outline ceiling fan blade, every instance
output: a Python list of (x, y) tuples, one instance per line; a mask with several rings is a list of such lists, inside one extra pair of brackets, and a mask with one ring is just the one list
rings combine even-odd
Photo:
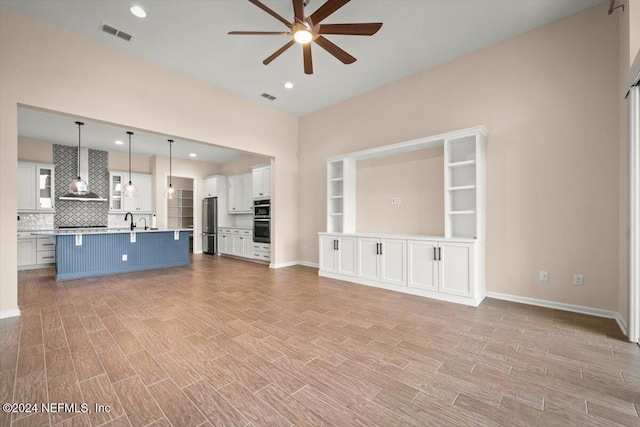
[(311, 50), (311, 43), (303, 44), (304, 70), (305, 74), (313, 74), (313, 68)]
[(333, 43), (324, 37), (323, 36), (319, 36), (315, 39), (315, 43), (337, 58), (339, 60), (345, 64), (350, 64), (356, 61), (357, 59)]
[(230, 35), (290, 35), (290, 33), (288, 32), (275, 32), (253, 31), (232, 31), (227, 34)]
[(279, 56), (288, 49), (296, 43), (293, 39), (286, 44), (263, 61), (263, 65), (267, 65)]
[(272, 16), (280, 21), (286, 25), (287, 27), (292, 28), (292, 24), (280, 15), (262, 3), (258, 0), (249, 0), (249, 2), (255, 5)]
[(315, 25), (319, 23), (333, 13), (349, 2), (351, 0), (328, 0), (310, 16), (312, 22)]
[(303, 0), (292, 0), (294, 13), (294, 17), (296, 22), (300, 22), (300, 23), (304, 22), (304, 11)]
[(351, 35), (366, 36), (370, 36), (376, 33), (381, 27), (382, 23), (356, 23), (352, 24), (321, 24), (319, 30), (319, 34)]

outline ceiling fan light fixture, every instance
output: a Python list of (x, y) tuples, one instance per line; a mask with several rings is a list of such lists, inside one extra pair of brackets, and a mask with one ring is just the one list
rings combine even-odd
[(303, 44), (307, 44), (311, 42), (313, 38), (312, 34), (309, 30), (305, 29), (298, 29), (294, 34), (294, 40), (298, 43)]

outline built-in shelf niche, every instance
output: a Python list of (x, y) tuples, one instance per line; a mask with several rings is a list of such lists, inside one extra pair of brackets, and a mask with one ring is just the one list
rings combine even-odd
[(355, 195), (356, 161), (364, 160), (417, 151), (435, 147), (444, 146), (444, 162), (445, 238), (473, 238), (485, 240), (485, 155), (487, 130), (482, 126), (467, 129), (401, 143), (334, 157), (327, 159), (327, 232), (355, 233), (356, 228), (355, 213)]

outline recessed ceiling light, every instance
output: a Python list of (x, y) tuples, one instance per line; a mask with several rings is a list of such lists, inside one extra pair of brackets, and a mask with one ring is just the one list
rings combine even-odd
[(286, 82), (284, 85), (285, 88), (288, 89), (292, 89), (294, 85), (290, 82)]
[(131, 13), (136, 16), (140, 18), (145, 18), (147, 15), (145, 11), (139, 6), (132, 6), (130, 9)]
[(124, 143), (124, 142), (120, 140), (116, 140), (115, 143), (117, 145), (123, 145)]
[(189, 156), (192, 157), (196, 157), (197, 156), (196, 153), (190, 153)]

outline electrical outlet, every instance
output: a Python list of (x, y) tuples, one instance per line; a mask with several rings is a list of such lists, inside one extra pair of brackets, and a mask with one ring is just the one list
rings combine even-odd
[(539, 278), (540, 281), (545, 281), (545, 282), (549, 280), (549, 273), (546, 271), (540, 271)]
[(394, 197), (392, 197), (391, 200), (391, 204), (393, 205), (397, 204), (397, 199)]
[(123, 254), (122, 257), (122, 261), (126, 261), (128, 260), (128, 256), (127, 254)]
[(574, 285), (579, 286), (583, 286), (583, 284), (584, 276), (581, 274), (574, 274), (573, 283)]

